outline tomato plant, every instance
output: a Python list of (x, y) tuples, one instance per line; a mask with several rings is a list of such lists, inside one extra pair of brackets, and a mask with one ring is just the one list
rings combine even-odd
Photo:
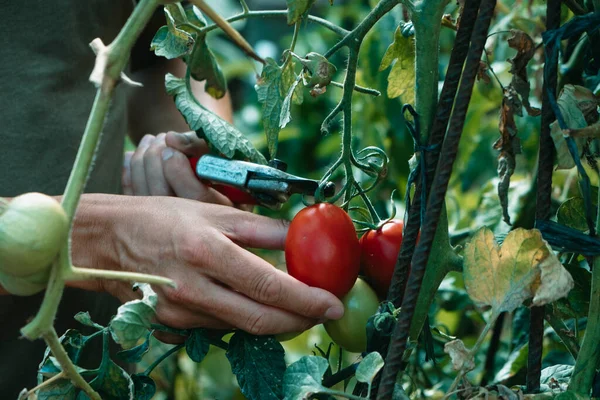
[(324, 327), (334, 342), (346, 350), (357, 353), (366, 351), (367, 345), (367, 338), (366, 327), (368, 319), (376, 312), (379, 304), (378, 296), (371, 287), (362, 279), (358, 278), (352, 288), (342, 299), (345, 311), (344, 315), (341, 319), (324, 322)]
[(360, 248), (358, 238), (352, 220), (344, 210), (334, 205), (327, 203), (320, 203), (305, 208), (296, 215), (290, 224), (285, 245), (285, 256), (288, 273), (294, 277), (310, 286), (318, 287), (329, 291), (341, 299), (352, 287), (357, 279), (360, 267)]

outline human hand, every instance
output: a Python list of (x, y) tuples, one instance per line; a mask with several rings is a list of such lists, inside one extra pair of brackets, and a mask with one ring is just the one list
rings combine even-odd
[(198, 157), (209, 152), (206, 142), (198, 138), (194, 131), (183, 133), (170, 132), (157, 135), (145, 135), (140, 142), (136, 150), (125, 154), (122, 179), (123, 190), (125, 195), (149, 196), (174, 196), (206, 202), (227, 205), (234, 205), (228, 198), (214, 189), (200, 182), (190, 167), (188, 157)]
[[(73, 241), (73, 259), (75, 266), (105, 268), (166, 276), (177, 282), (177, 288), (153, 286), (158, 295), (156, 320), (166, 325), (181, 329), (200, 327), (219, 329), (237, 328), (259, 335), (301, 331), (327, 319), (339, 319), (343, 313), (342, 303), (329, 292), (308, 286), (276, 268), (242, 247), (273, 249), (283, 249), (288, 223), (228, 207), (176, 198), (99, 195), (84, 195), (76, 220)], [(113, 281), (101, 281), (97, 289), (105, 290), (124, 302), (137, 297), (128, 283)]]

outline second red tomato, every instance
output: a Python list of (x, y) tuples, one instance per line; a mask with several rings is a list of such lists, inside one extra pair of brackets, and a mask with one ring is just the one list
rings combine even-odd
[(302, 210), (295, 216), (290, 225), (285, 244), (285, 255), (288, 273), (294, 277), (310, 286), (318, 287), (327, 290), (340, 298), (350, 291), (357, 279), (360, 267), (360, 247), (357, 235), (352, 220), (345, 211), (334, 205), (327, 203), (320, 203), (308, 207)]
[(363, 272), (380, 297), (385, 298), (387, 294), (393, 275), (396, 262), (401, 246), (403, 238), (403, 230), (404, 226), (402, 220), (391, 220), (376, 230), (370, 230), (362, 236), (360, 240), (361, 248), (361, 263)]

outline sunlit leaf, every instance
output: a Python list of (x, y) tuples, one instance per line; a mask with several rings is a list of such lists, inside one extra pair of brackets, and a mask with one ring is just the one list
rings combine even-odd
[(579, 197), (575, 197), (565, 201), (559, 208), (557, 212), (557, 222), (563, 225), (582, 231), (587, 231), (588, 229), (585, 212), (585, 203), (583, 198)]
[(384, 365), (384, 361), (380, 353), (376, 352), (372, 352), (365, 356), (358, 366), (355, 374), (356, 378), (359, 382), (368, 383), (370, 384), (381, 369)]
[(141, 284), (137, 286), (143, 292), (143, 298), (130, 301), (122, 305), (118, 309), (117, 314), (110, 322), (109, 327), (113, 339), (125, 349), (130, 349), (137, 345), (138, 341), (147, 335), (150, 328), (151, 321), (154, 316), (156, 311), (157, 295), (152, 289), (149, 284)]
[(505, 237), (501, 250), (496, 241), (493, 234), (486, 226), (476, 232), (465, 248), (464, 271), (465, 286), (471, 299), (480, 306), (491, 306), (494, 313), (512, 312), (526, 299), (534, 297), (534, 303), (540, 305), (557, 299), (566, 295), (573, 285), (572, 279), (546, 243), (538, 230), (527, 230), (519, 228), (512, 231)]
[(286, 366), (284, 358), (284, 350), (280, 343), (271, 336), (254, 336), (242, 331), (238, 331), (231, 337), (226, 355), (231, 365), (232, 370), (238, 381), (242, 393), (250, 399), (259, 399), (263, 400), (278, 399), (282, 398), (282, 385), (284, 373)]
[(382, 59), (379, 70), (382, 71), (388, 68), (395, 61), (388, 77), (388, 86), (387, 93), (389, 98), (402, 97), (403, 103), (414, 103), (415, 69), (415, 56), (413, 39), (404, 37), (399, 26), (394, 35), (394, 41), (387, 49)]
[(513, 377), (518, 374), (521, 370), (527, 366), (528, 347), (528, 343), (524, 343), (524, 344), (512, 351), (504, 364), (494, 377), (494, 381), (499, 382), (503, 382)]
[(284, 101), (289, 94), (291, 98), (295, 92), (292, 86), (295, 80), (295, 76), (293, 63), (289, 62), (281, 68), (272, 58), (267, 58), (266, 63), (255, 87), (259, 101), (262, 105), (263, 116), (262, 118), (268, 145), (270, 155), (273, 159), (277, 153), (279, 131), (292, 119), (289, 112), (290, 104), (289, 100), (284, 109)]
[(206, 140), (211, 147), (227, 158), (240, 158), (261, 164), (266, 164), (267, 162), (263, 155), (255, 149), (250, 141), (235, 127), (215, 114), (209, 111), (198, 103), (188, 91), (184, 80), (177, 78), (170, 74), (166, 75), (166, 86), (168, 94), (175, 97), (175, 102), (178, 109), (192, 130), (203, 132)]
[(328, 361), (324, 358), (316, 356), (305, 356), (289, 366), (285, 373), (283, 380), (283, 385), (285, 396), (285, 400), (302, 400), (307, 399), (309, 394), (318, 393), (325, 390), (321, 383), (323, 377), (329, 366)]
[(60, 379), (46, 386), (42, 389), (37, 392), (37, 400), (71, 400), (76, 399), (79, 389), (74, 386), (72, 382), (68, 379)]

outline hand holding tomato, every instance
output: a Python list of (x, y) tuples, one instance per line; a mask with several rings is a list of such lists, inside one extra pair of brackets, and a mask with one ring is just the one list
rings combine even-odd
[(289, 274), (310, 286), (317, 287), (327, 290), (340, 298), (350, 291), (357, 279), (360, 267), (360, 246), (352, 220), (345, 211), (334, 205), (327, 203), (320, 203), (308, 207), (300, 211), (294, 218), (289, 227), (285, 247), (285, 257)]

